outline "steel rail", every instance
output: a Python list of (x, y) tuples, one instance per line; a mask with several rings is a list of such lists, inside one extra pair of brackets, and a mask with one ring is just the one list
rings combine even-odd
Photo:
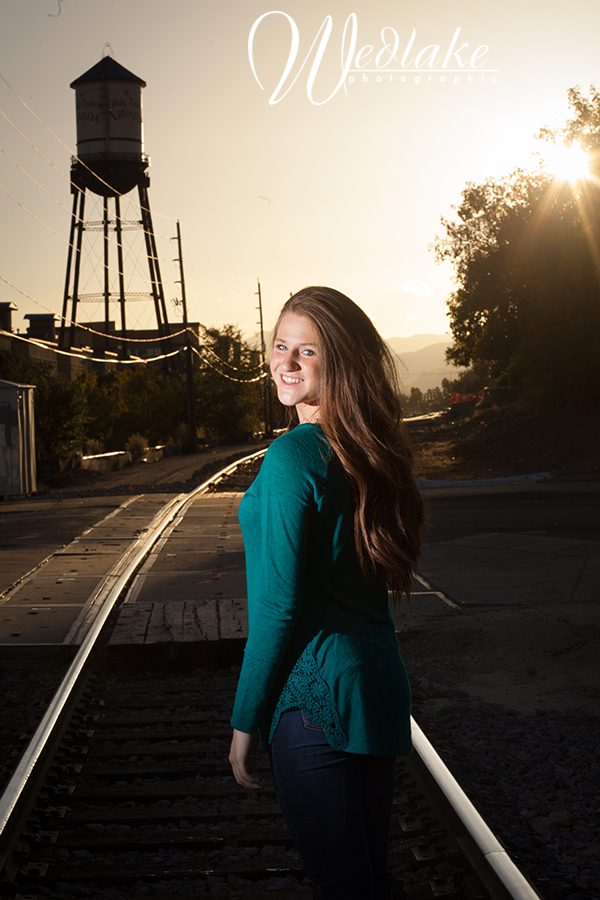
[(540, 900), (540, 897), (515, 864), (442, 760), (415, 720), (411, 718), (412, 741), (415, 753), (406, 758), (406, 764), (422, 787), (431, 797), (433, 804), (487, 891), (494, 900)]
[(198, 495), (204, 492), (241, 464), (248, 462), (264, 453), (264, 449), (239, 459), (220, 470), (189, 493), (178, 495), (166, 504), (153, 518), (144, 535), (135, 539), (103, 582), (106, 589), (102, 589), (102, 606), (82, 641), (81, 645), (61, 683), (49, 704), (48, 708), (15, 769), (0, 799), (0, 872), (4, 864), (4, 847), (11, 825), (19, 812), (19, 807), (35, 770), (51, 740), (60, 726), (62, 715), (111, 612), (130, 579), (173, 519)]
[[(47, 746), (57, 729), (69, 698), (115, 604), (132, 576), (169, 525), (193, 499), (242, 464), (265, 454), (263, 449), (238, 460), (216, 473), (188, 494), (179, 495), (169, 502), (152, 520), (145, 535), (135, 540), (106, 579), (107, 587), (101, 608), (83, 640), (80, 648), (15, 770), (0, 800), (0, 844), (1, 848), (20, 801)], [(415, 720), (410, 719), (414, 751), (405, 761), (428, 795), (485, 888), (495, 900), (540, 900), (539, 896), (518, 868), (444, 763)], [(0, 865), (5, 854), (0, 851)]]

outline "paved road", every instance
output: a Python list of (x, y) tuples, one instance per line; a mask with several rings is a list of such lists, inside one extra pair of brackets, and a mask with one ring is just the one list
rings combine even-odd
[(198, 470), (209, 463), (226, 459), (236, 453), (253, 452), (261, 445), (227, 447), (182, 457), (174, 457), (152, 464), (135, 466), (117, 472), (103, 473), (80, 487), (72, 486), (22, 500), (0, 502), (0, 594), (32, 568), (57, 549), (72, 540), (85, 529), (97, 522), (134, 494), (148, 490), (175, 491), (190, 489), (192, 484), (186, 484)]
[(483, 487), (473, 486), (426, 489), (424, 493), (430, 511), (431, 525), (428, 532), (428, 541), (435, 542), (483, 532), (532, 532), (549, 536), (600, 541), (600, 520), (598, 514), (600, 499), (600, 482), (582, 482), (564, 483), (542, 482), (530, 484), (511, 484)]
[(600, 497), (600, 484), (543, 483), (532, 485), (467, 486), (425, 491), (430, 522), (420, 568), (427, 580), (460, 606), (503, 606), (600, 599), (600, 527), (597, 514)]

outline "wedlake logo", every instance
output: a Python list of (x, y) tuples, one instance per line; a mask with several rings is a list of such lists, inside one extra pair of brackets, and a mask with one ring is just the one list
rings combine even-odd
[[(261, 90), (266, 90), (257, 71), (255, 44), (258, 31), (266, 28), (268, 20), (274, 17), (283, 17), (289, 25), (289, 46), (287, 58), (280, 76), (268, 99), (269, 105), (276, 105), (286, 97), (304, 72), (307, 98), (314, 106), (326, 105), (341, 89), (346, 93), (356, 84), (391, 82), (420, 84), (437, 82), (457, 84), (462, 81), (473, 83), (494, 83), (497, 69), (485, 67), (489, 46), (483, 44), (470, 49), (468, 42), (461, 38), (462, 26), (456, 27), (446, 42), (424, 44), (418, 40), (415, 27), (403, 41), (395, 27), (386, 25), (380, 28), (376, 41), (359, 45), (358, 17), (356, 13), (349, 14), (338, 37), (332, 38), (334, 24), (332, 15), (326, 15), (305, 55), (299, 60), (301, 40), (299, 28), (293, 17), (286, 12), (274, 10), (261, 14), (252, 24), (248, 37), (248, 56), (252, 73)], [(321, 67), (325, 64), (329, 70), (332, 64), (340, 69), (334, 76), (334, 86), (326, 96), (317, 99), (319, 75), (324, 82)]]

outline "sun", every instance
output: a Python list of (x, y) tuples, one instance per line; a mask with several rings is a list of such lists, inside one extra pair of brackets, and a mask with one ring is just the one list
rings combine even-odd
[(588, 152), (578, 143), (570, 144), (556, 144), (550, 145), (543, 151), (543, 167), (557, 179), (572, 183), (591, 178), (590, 159)]

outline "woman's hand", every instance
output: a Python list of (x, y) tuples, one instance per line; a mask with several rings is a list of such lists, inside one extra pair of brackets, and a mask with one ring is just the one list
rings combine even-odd
[(261, 790), (262, 786), (255, 775), (250, 774), (255, 767), (255, 756), (257, 741), (256, 733), (249, 734), (234, 729), (228, 759), (233, 771), (234, 778), (240, 785), (248, 790)]

